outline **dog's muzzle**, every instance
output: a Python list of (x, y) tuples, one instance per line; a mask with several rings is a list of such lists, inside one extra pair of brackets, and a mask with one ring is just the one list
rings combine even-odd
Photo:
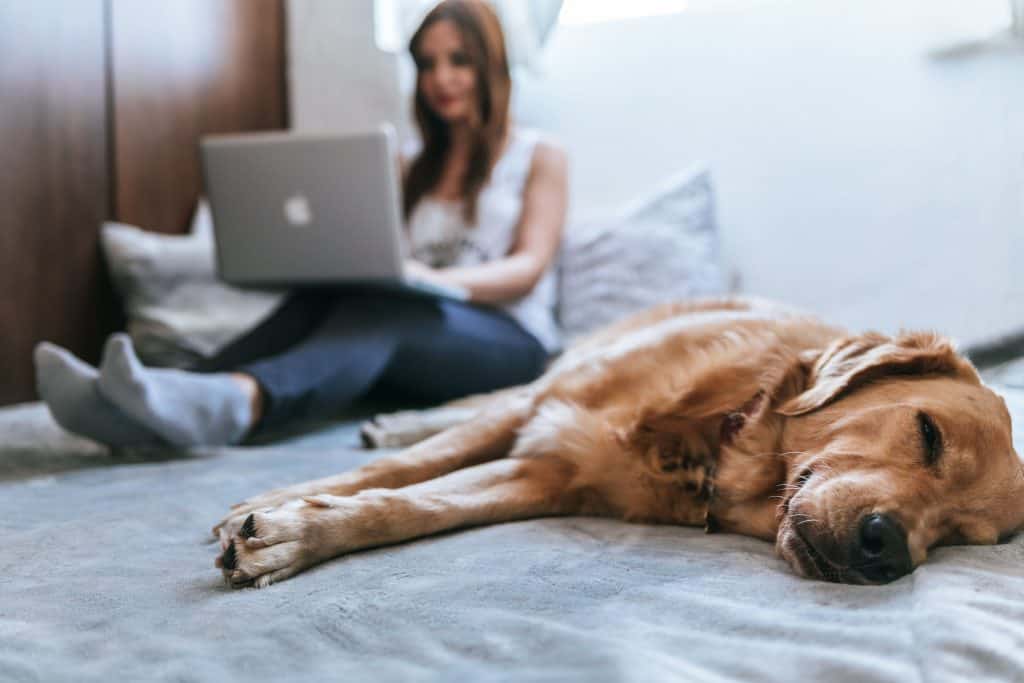
[(891, 582), (913, 571), (913, 564), (909, 550), (906, 532), (897, 520), (887, 514), (871, 513), (863, 517), (858, 526), (857, 532), (850, 546), (850, 570), (856, 572), (868, 582), (879, 584)]

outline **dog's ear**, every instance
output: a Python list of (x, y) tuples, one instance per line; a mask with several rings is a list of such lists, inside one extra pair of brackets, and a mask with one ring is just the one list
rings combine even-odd
[(801, 358), (808, 368), (808, 380), (804, 391), (781, 406), (776, 412), (789, 416), (801, 415), (822, 407), (858, 385), (883, 376), (899, 374), (923, 374), (936, 373), (960, 375), (973, 382), (980, 383), (980, 379), (971, 364), (958, 354), (950, 340), (933, 333), (903, 333), (895, 338), (873, 333), (839, 339), (822, 352), (809, 352)]

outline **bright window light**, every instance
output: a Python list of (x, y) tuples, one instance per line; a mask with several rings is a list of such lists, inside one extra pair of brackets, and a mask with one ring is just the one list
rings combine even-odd
[(561, 24), (580, 24), (604, 22), (638, 17), (666, 15), (685, 11), (690, 5), (690, 0), (565, 0), (559, 19)]
[[(763, 5), (778, 4), (792, 0), (565, 0), (558, 20), (563, 24), (584, 24), (606, 22), (642, 17), (661, 16), (685, 12), (702, 13), (715, 13), (745, 11)], [(1013, 0), (1020, 2), (1024, 0)]]

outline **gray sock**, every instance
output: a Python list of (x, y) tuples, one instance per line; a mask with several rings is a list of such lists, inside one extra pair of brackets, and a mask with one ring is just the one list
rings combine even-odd
[(174, 445), (185, 447), (200, 445), (225, 445), (239, 442), (245, 435), (252, 422), (250, 398), (236, 379), (227, 374), (202, 374), (173, 369), (145, 368), (138, 359), (127, 334), (115, 334), (108, 340), (100, 367), (99, 390), (124, 411)]
[(97, 383), (98, 373), (96, 369), (80, 360), (67, 350), (43, 341), (35, 347), (34, 355), (38, 393), (48, 407), (52, 416), (64, 429), (114, 447), (143, 446), (153, 446), (163, 443), (154, 432), (138, 424), (109, 401), (99, 392)]

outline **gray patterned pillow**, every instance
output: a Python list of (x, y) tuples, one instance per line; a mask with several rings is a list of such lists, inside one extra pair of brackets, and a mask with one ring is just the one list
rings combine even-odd
[(640, 310), (665, 301), (726, 293), (727, 279), (721, 265), (711, 175), (707, 168), (698, 166), (676, 174), (649, 195), (629, 204), (610, 217), (595, 223), (569, 228), (564, 239), (560, 259), (559, 320), (567, 341)]
[(194, 216), (190, 233), (186, 235), (168, 235), (150, 232), (128, 225), (110, 222), (104, 224), (101, 233), (101, 244), (116, 287), (125, 305), (128, 329), (142, 360), (151, 365), (186, 367), (199, 359), (213, 354), (233, 339), (262, 320), (279, 303), (281, 292), (236, 289), (217, 279), (211, 215), (205, 201), (200, 201)]

